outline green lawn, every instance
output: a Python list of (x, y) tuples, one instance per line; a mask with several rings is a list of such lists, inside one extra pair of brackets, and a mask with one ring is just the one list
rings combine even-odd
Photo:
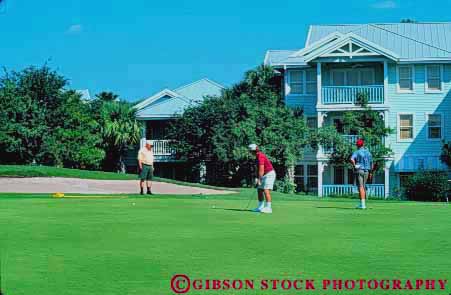
[[(329, 200), (303, 199), (275, 194), (273, 215), (262, 215), (240, 210), (246, 207), (252, 190), (246, 190), (239, 194), (225, 197), (195, 196), (190, 197), (158, 196), (147, 198), (138, 197), (103, 199), (51, 199), (46, 196), (0, 195), (0, 228), (3, 287), (6, 295), (33, 294), (121, 294), (170, 294), (170, 280), (173, 274), (184, 273), (192, 278), (265, 279), (279, 278), (348, 279), (372, 278), (387, 279), (445, 278), (451, 281), (451, 209), (447, 204), (371, 201), (367, 211), (351, 209), (356, 205), (354, 200)], [(295, 294), (299, 292), (275, 291), (206, 292), (201, 294)], [(339, 294), (413, 294), (407, 291), (373, 292), (347, 291)], [(446, 291), (431, 292), (421, 291), (415, 294), (448, 294), (451, 290), (450, 285)], [(314, 294), (338, 294), (333, 291), (322, 291)]]

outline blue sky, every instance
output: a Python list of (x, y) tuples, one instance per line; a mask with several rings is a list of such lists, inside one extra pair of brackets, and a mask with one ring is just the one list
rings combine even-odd
[(89, 89), (92, 95), (101, 91), (114, 91), (123, 98), (132, 101), (149, 96), (165, 87), (172, 88), (206, 77), (228, 86), (240, 80), (245, 71), (262, 63), (266, 49), (294, 49), (303, 47), (309, 24), (334, 23), (397, 22), (403, 18), (413, 18), (419, 21), (450, 21), (451, 2), (432, 0), (425, 1), (381, 0), (315, 1), (293, 0), (273, 1), (261, 0), (196, 0), (159, 1), (149, 0), (77, 0), (47, 0), (41, 1), (19, 0), (3, 0), (4, 4), (0, 9), (0, 19), (2, 42), (0, 49), (0, 66), (10, 69), (18, 70), (30, 65), (41, 65), (48, 61), (51, 66), (70, 79), (70, 87), (76, 89)]

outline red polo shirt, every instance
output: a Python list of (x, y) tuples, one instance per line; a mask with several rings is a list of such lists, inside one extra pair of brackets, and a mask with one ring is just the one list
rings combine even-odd
[(257, 165), (263, 165), (264, 167), (264, 174), (266, 174), (274, 170), (272, 164), (265, 154), (259, 151), (258, 151), (256, 155), (257, 157)]

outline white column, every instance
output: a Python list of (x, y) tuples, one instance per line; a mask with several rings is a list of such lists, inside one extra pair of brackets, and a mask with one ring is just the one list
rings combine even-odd
[(384, 185), (385, 193), (384, 191), (385, 198), (386, 200), (389, 196), (390, 192), (390, 181), (389, 183), (390, 177), (390, 171), (391, 161), (387, 161), (385, 164), (384, 169)]
[(321, 62), (317, 62), (317, 105), (322, 105), (322, 79), (321, 66)]
[(323, 195), (322, 187), (323, 185), (323, 177), (324, 163), (322, 161), (318, 161), (318, 197), (320, 197), (320, 199)]
[(200, 164), (200, 168), (199, 173), (200, 183), (206, 183), (206, 172), (207, 174), (206, 164), (203, 160)]
[(146, 131), (147, 121), (142, 121), (141, 136), (140, 144), (140, 148), (144, 146), (145, 145), (146, 137)]
[(388, 103), (388, 64), (386, 60), (383, 62), (384, 78), (384, 104), (387, 105)]
[[(317, 123), (318, 129), (322, 127), (324, 123), (325, 117), (327, 116), (327, 112), (323, 112), (319, 111), (317, 113)], [(317, 154), (317, 158), (321, 158), (324, 157), (323, 149), (324, 148), (320, 146), (318, 149)]]

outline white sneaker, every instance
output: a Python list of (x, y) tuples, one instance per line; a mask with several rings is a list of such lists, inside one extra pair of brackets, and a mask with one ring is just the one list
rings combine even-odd
[(366, 206), (359, 205), (355, 208), (358, 209), (367, 209)]
[(256, 208), (255, 208), (250, 211), (255, 212), (261, 212), (261, 210), (265, 207), (260, 208), (260, 207)]
[(272, 212), (272, 208), (266, 207), (265, 207), (259, 211), (262, 213), (264, 213), (271, 214)]

